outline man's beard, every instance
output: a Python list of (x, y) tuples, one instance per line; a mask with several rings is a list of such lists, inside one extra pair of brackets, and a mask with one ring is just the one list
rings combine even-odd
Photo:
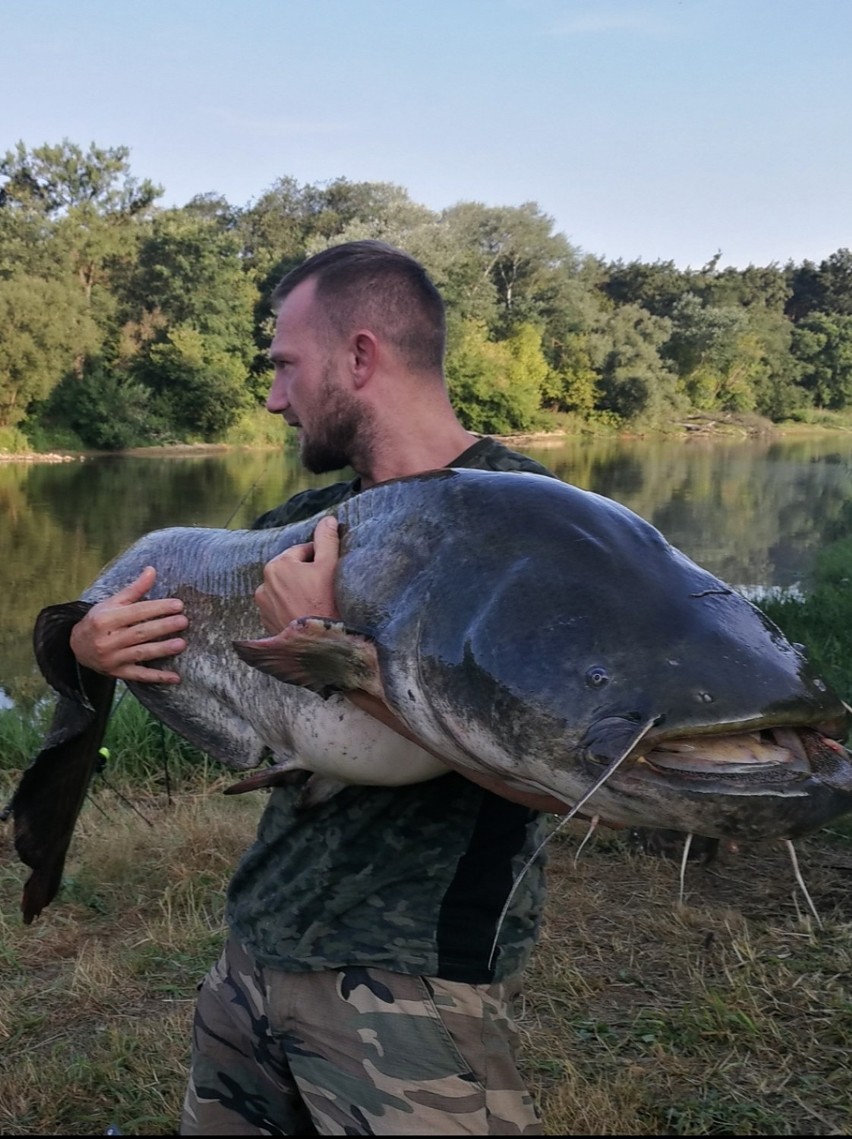
[(333, 383), (330, 364), (325, 366), (316, 407), (323, 408), (322, 420), (309, 436), (303, 426), (300, 444), (300, 456), (303, 466), (315, 475), (351, 466), (361, 471), (363, 464), (360, 460), (370, 451), (372, 434), (366, 412)]

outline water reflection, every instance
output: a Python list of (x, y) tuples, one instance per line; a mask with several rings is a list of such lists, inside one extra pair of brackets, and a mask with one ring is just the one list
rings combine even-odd
[[(844, 515), (844, 505), (852, 496), (852, 438), (842, 440), (701, 442), (620, 443), (599, 449), (592, 445), (586, 455), (580, 445), (553, 465), (561, 477), (620, 501), (653, 523), (678, 547), (722, 578), (736, 585), (791, 587), (807, 578), (816, 552)], [(548, 453), (544, 450), (535, 456), (548, 463)]]
[[(302, 470), (296, 449), (130, 457), (109, 456), (61, 464), (0, 464), (0, 683), (0, 709), (9, 701), (28, 702), (45, 691), (30, 648), (33, 619), (42, 606), (76, 597), (96, 576), (104, 564), (143, 533), (167, 525), (246, 526), (259, 514), (302, 488), (335, 481), (340, 475), (311, 476)], [(790, 441), (679, 442), (566, 440), (557, 445), (523, 447), (566, 481), (617, 499), (659, 527), (672, 543), (730, 583), (751, 588), (790, 587), (805, 579), (826, 533), (840, 524), (852, 494), (852, 436)]]

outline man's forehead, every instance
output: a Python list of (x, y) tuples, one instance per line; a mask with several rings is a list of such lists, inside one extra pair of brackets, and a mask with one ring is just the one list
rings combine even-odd
[(313, 296), (315, 285), (313, 281), (309, 280), (301, 283), (283, 299), (278, 311), (271, 351), (273, 351), (307, 335), (314, 336), (313, 307)]
[(289, 293), (283, 299), (279, 307), (277, 324), (285, 323), (292, 319), (303, 319), (313, 307), (317, 284), (315, 278), (310, 278), (301, 282)]

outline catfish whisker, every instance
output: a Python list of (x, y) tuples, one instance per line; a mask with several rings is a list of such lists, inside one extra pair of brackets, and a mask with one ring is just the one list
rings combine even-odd
[(600, 815), (594, 815), (591, 820), (587, 831), (575, 854), (573, 861), (574, 866), (576, 867), (581, 853), (584, 848), (596, 830), (600, 819)]
[(489, 968), (492, 964), (500, 931), (510, 904), (521, 881), (533, 863), (545, 846), (558, 832), (569, 821), (579, 812), (582, 807), (614, 773), (632, 751), (636, 745), (658, 721), (658, 716), (646, 722), (622, 754), (612, 761), (594, 784), (580, 799), (541, 842), (526, 862), (512, 885), (498, 919), (489, 957)]
[(823, 924), (801, 874), (794, 846), (790, 839), (783, 839), (783, 843), (787, 847), (791, 860), (796, 881), (819, 928), (823, 928)]
[(654, 717), (643, 725), (639, 732), (622, 754), (613, 761), (609, 765), (598, 779), (564, 818), (566, 822), (575, 815), (583, 806), (615, 772), (633, 750), (637, 744), (658, 721), (659, 717)]
[(680, 868), (679, 883), (679, 896), (678, 901), (681, 906), (684, 902), (686, 869), (690, 850), (693, 838), (692, 831), (686, 835)]

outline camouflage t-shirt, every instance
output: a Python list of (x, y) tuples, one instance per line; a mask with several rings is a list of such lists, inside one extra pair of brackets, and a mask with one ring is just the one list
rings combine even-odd
[[(522, 874), (544, 836), (544, 816), (484, 790), (454, 772), (426, 782), (395, 788), (349, 786), (315, 808), (297, 809), (299, 787), (274, 788), (259, 824), (257, 838), (243, 858), (229, 887), (227, 922), (262, 964), (292, 972), (362, 965), (473, 983), (500, 981), (524, 968), (538, 930), (544, 890), (544, 858), (539, 854)], [(273, 527), (308, 518), (360, 492), (357, 480), (302, 492), (258, 519), (255, 527)], [(543, 466), (487, 437), (476, 442), (449, 466), (551, 474)]]

